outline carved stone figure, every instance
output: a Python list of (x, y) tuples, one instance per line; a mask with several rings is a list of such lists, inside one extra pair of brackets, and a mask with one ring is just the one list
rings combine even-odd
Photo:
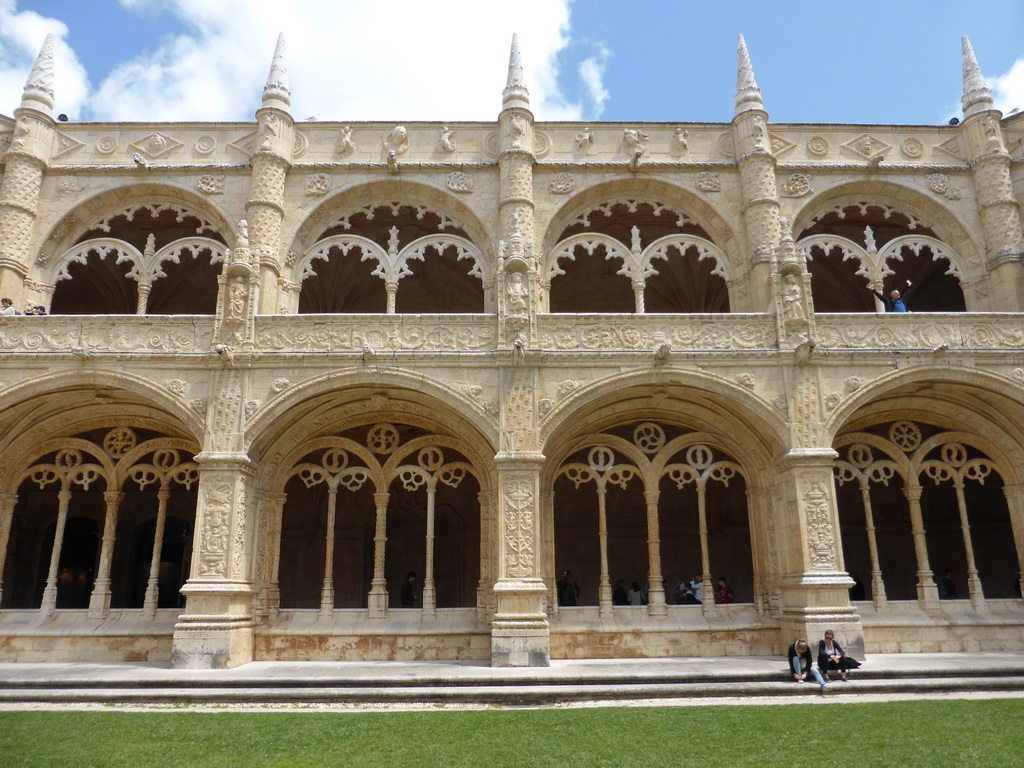
[(229, 318), (233, 320), (240, 320), (244, 319), (247, 290), (241, 278), (236, 278), (232, 283), (229, 292)]
[(677, 127), (671, 139), (671, 148), (673, 156), (684, 156), (689, 153), (688, 138), (688, 130)]
[(513, 272), (510, 277), (506, 290), (508, 297), (508, 313), (516, 315), (525, 315), (528, 311), (528, 307), (529, 291), (523, 279), (522, 273), (518, 272)]
[(447, 126), (442, 126), (440, 133), (440, 137), (438, 143), (438, 151), (444, 153), (454, 153), (456, 150), (456, 140), (453, 131)]
[(797, 275), (793, 273), (785, 274), (782, 293), (783, 299), (783, 309), (785, 317), (792, 319), (803, 319), (805, 315), (803, 307), (803, 299), (801, 286)]
[(591, 154), (596, 144), (596, 137), (588, 126), (576, 134), (575, 139), (575, 148), (577, 153), (584, 154)]
[(336, 149), (337, 153), (344, 155), (355, 153), (357, 149), (353, 136), (353, 131), (351, 126), (346, 126), (339, 132)]

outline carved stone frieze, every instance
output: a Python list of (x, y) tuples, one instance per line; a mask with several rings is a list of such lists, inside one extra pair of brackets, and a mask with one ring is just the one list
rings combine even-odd
[(57, 196), (63, 198), (72, 197), (76, 197), (84, 191), (88, 186), (88, 182), (80, 177), (71, 177), (60, 181), (57, 185)]
[(809, 138), (806, 145), (807, 151), (811, 154), (819, 157), (823, 157), (829, 154), (831, 150), (831, 144), (826, 136), (816, 135)]
[(306, 196), (322, 196), (328, 193), (332, 186), (332, 179), (327, 173), (317, 173), (309, 176), (306, 181), (305, 192)]
[(469, 193), (473, 191), (474, 187), (473, 179), (467, 174), (460, 171), (450, 172), (446, 177), (446, 184), (447, 188), (455, 192), (462, 193)]
[(813, 192), (810, 175), (802, 173), (795, 173), (790, 175), (786, 182), (779, 186), (779, 193), (785, 197), (800, 197), (805, 196)]
[(505, 572), (508, 577), (528, 577), (534, 574), (536, 552), (535, 554), (534, 513), (536, 505), (533, 476), (525, 473), (516, 473), (505, 476), (502, 483), (502, 510), (504, 534)]
[(721, 191), (721, 183), (720, 174), (717, 172), (702, 171), (697, 173), (695, 179), (695, 184), (698, 190), (706, 192), (717, 192)]
[(226, 577), (228, 568), (227, 558), (230, 539), (232, 494), (230, 485), (226, 483), (220, 483), (204, 489), (201, 501), (201, 509), (202, 525), (201, 529), (198, 574), (203, 577)]
[(951, 200), (959, 200), (961, 197), (961, 193), (958, 187), (952, 185), (949, 175), (941, 173), (934, 173), (927, 176), (928, 187), (934, 192)]
[(880, 155), (885, 155), (888, 151), (892, 149), (892, 145), (888, 144), (877, 137), (867, 133), (862, 133), (853, 139), (840, 145), (845, 149), (868, 160)]
[(224, 194), (224, 189), (225, 175), (218, 175), (206, 174), (198, 177), (195, 185), (197, 190), (203, 194), (212, 195)]
[(13, 324), (6, 327), (0, 337), (0, 351), (66, 351), (83, 350), (91, 352), (116, 352), (123, 353), (137, 351), (180, 353), (208, 351), (212, 343), (213, 333), (213, 320), (194, 322), (192, 317), (178, 317), (162, 318), (160, 325), (154, 325), (148, 317), (123, 316), (87, 318), (80, 321), (73, 326), (66, 324), (55, 326), (32, 326)]
[(139, 153), (151, 159), (156, 159), (183, 146), (182, 142), (163, 132), (155, 131), (131, 142), (128, 146), (129, 151)]
[(845, 321), (838, 323), (818, 317), (818, 341), (827, 348), (894, 349), (923, 349), (932, 350), (943, 347), (977, 349), (1012, 349), (1024, 346), (1024, 324), (1016, 321), (960, 316), (959, 323), (921, 322), (909, 316), (903, 323), (887, 314), (885, 324), (867, 318), (863, 321)]
[(575, 178), (571, 173), (565, 172), (556, 175), (551, 181), (549, 185), (549, 192), (552, 194), (568, 194), (574, 191), (575, 187)]
[(835, 555), (835, 533), (833, 529), (830, 498), (822, 485), (815, 480), (810, 480), (801, 502), (807, 526), (809, 556), (812, 566), (817, 569), (834, 570), (836, 566)]
[(540, 348), (556, 350), (652, 350), (667, 342), (674, 349), (717, 349), (721, 350), (766, 349), (776, 346), (774, 318), (768, 316), (762, 321), (733, 319), (722, 316), (721, 320), (686, 318), (679, 322), (668, 322), (653, 316), (626, 321), (604, 322), (596, 318), (590, 323), (581, 318), (578, 322), (564, 321), (547, 317), (537, 319)]
[(949, 156), (961, 161), (965, 159), (963, 150), (959, 136), (955, 136), (950, 139), (934, 147), (937, 150)]
[(207, 135), (199, 137), (194, 143), (193, 149), (197, 154), (204, 155), (212, 154), (217, 149), (217, 141), (215, 137)]
[(922, 157), (924, 153), (924, 145), (922, 141), (915, 137), (908, 137), (901, 142), (900, 147), (901, 153), (906, 157), (912, 159), (918, 159)]
[(394, 320), (362, 319), (356, 316), (321, 318), (314, 323), (299, 317), (267, 316), (256, 319), (256, 348), (283, 351), (312, 351), (361, 350), (367, 344), (376, 351), (407, 350), (477, 350), (494, 348), (497, 336), (496, 323), (483, 323), (473, 319), (444, 323), (412, 322), (397, 315)]
[(166, 387), (173, 393), (178, 396), (182, 397), (186, 394), (188, 387), (188, 382), (181, 379), (170, 379), (165, 382)]

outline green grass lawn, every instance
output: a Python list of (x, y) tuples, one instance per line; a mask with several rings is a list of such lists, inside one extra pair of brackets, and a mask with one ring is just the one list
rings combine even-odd
[(74, 768), (174, 766), (232, 768), (419, 766), (557, 766), (634, 766), (648, 768), (688, 766), (881, 767), (890, 768), (979, 766), (1005, 768), (1024, 765), (1024, 699), (841, 704), (834, 701), (782, 706), (733, 706), (405, 712), (202, 712), (183, 710), (146, 713), (106, 712), (0, 712), (0, 766)]

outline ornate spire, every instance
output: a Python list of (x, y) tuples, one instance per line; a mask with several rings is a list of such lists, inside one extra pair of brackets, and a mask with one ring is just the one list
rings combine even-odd
[(503, 109), (517, 107), (529, 109), (529, 93), (524, 84), (524, 78), (522, 62), (519, 46), (518, 35), (514, 33), (512, 39), (506, 87), (503, 92)]
[(52, 34), (47, 34), (44, 43), (30, 73), (23, 91), (21, 108), (32, 108), (51, 115), (54, 102), (54, 75), (53, 71), (54, 61), (54, 40)]
[[(965, 116), (993, 108), (992, 94), (983, 77), (972, 47), (967, 36), (962, 36), (963, 84), (962, 106)], [(975, 105), (979, 105), (977, 109), (970, 109)]]
[(737, 89), (734, 97), (736, 113), (752, 109), (764, 110), (764, 107), (760, 90), (756, 83), (753, 70), (743, 35), (738, 35), (737, 61)]
[(288, 85), (287, 68), (285, 57), (285, 40), (284, 33), (280, 33), (277, 42), (276, 47), (267, 82), (264, 88), (262, 100), (263, 107), (275, 106), (287, 112), (290, 105), (290, 93)]

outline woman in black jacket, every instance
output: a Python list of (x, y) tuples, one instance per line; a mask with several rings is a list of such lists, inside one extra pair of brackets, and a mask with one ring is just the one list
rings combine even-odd
[(841, 680), (846, 681), (848, 670), (858, 668), (861, 663), (846, 654), (839, 644), (834, 639), (834, 634), (832, 630), (826, 630), (824, 637), (819, 643), (818, 650), (818, 666), (823, 675), (827, 680), (829, 671), (836, 670), (840, 671)]

